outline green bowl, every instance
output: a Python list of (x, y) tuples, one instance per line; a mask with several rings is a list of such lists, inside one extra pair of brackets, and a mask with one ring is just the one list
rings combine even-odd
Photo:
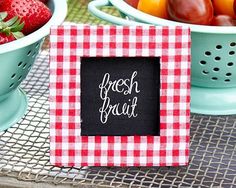
[[(236, 114), (236, 27), (227, 27), (205, 26), (186, 24), (172, 21), (155, 17), (142, 12), (132, 7), (122, 0), (97, 0), (90, 2), (88, 8), (91, 13), (97, 17), (117, 25), (146, 25), (148, 24), (162, 26), (175, 26), (180, 25), (185, 26), (189, 26), (191, 30), (192, 45), (191, 50), (192, 59), (191, 76), (191, 81), (192, 85), (191, 92), (191, 112), (206, 114), (219, 115)], [(107, 14), (100, 9), (106, 6), (111, 6), (117, 9), (121, 14), (122, 18)]]
[(67, 5), (66, 0), (50, 0), (48, 4), (53, 13), (52, 17), (47, 24), (46, 24), (41, 28), (33, 33), (19, 40), (2, 45), (0, 45), (0, 131), (4, 130), (15, 124), (16, 122), (20, 120), (25, 113), (27, 109), (27, 99), (26, 95), (23, 90), (18, 87), (28, 74), (40, 50), (41, 45), (44, 39), (49, 33), (51, 25), (58, 25), (62, 23), (66, 16), (67, 10)]

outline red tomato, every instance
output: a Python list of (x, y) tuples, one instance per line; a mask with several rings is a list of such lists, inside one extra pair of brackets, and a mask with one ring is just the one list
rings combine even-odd
[(215, 26), (235, 26), (236, 24), (236, 22), (232, 19), (233, 18), (227, 15), (219, 15), (215, 17), (214, 17), (212, 21), (212, 25)]
[(214, 14), (214, 12), (211, 0), (168, 0), (167, 6), (167, 10), (169, 18), (176, 21), (181, 22), (193, 24), (205, 25), (209, 25), (211, 22), (213, 18)]
[(126, 0), (126, 2), (130, 5), (135, 8), (137, 8), (139, 0)]
[(215, 10), (215, 14), (218, 15), (227, 15), (232, 17), (235, 18), (234, 7), (233, 9), (234, 4), (234, 0), (212, 0), (214, 9)]
[(236, 0), (234, 0), (234, 12), (236, 16)]

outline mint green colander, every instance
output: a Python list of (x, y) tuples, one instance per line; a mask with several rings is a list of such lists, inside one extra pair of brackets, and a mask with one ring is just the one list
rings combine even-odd
[(53, 15), (49, 22), (41, 28), (35, 32), (23, 38), (13, 42), (2, 45), (0, 45), (0, 131), (4, 130), (8, 128), (12, 125), (16, 123), (25, 113), (27, 109), (27, 99), (26, 95), (19, 86), (21, 82), (25, 79), (31, 68), (39, 51), (45, 36), (49, 34), (51, 25), (58, 25), (62, 23), (66, 15), (67, 11), (67, 5), (66, 0), (50, 0), (48, 5), (53, 12)]
[[(173, 26), (180, 25), (189, 26), (191, 29), (192, 46), (191, 51), (192, 58), (191, 77), (192, 88), (191, 89), (191, 112), (197, 113), (217, 115), (236, 114), (236, 27), (221, 27), (205, 26), (185, 24), (155, 17), (144, 13), (130, 6), (122, 0), (96, 0), (89, 3), (88, 10), (94, 15), (99, 18), (118, 25), (144, 25), (148, 24), (164, 26)], [(114, 6), (121, 14), (122, 18), (110, 15), (100, 10), (100, 8), (107, 6)]]

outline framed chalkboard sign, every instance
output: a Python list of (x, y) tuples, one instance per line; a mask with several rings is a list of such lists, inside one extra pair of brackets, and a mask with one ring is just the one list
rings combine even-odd
[(106, 57), (90, 57), (81, 59), (81, 135), (88, 136), (131, 136), (142, 135), (140, 136), (154, 135), (158, 136), (160, 131), (160, 116), (159, 112), (160, 108), (160, 68), (159, 57)]
[(50, 146), (51, 150), (50, 157), (51, 163), (61, 166), (169, 166), (186, 165), (188, 161), (189, 150), (190, 102), (190, 33), (188, 28), (176, 27), (134, 26), (130, 27), (122, 26), (61, 26), (52, 28), (51, 32), (50, 65)]

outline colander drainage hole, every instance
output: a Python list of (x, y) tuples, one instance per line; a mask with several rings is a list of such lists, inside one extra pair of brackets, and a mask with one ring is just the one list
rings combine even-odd
[(19, 61), (18, 67), (19, 67), (23, 64), (22, 60), (20, 63)]
[(28, 70), (28, 72), (31, 68), (31, 65), (29, 65)]
[(216, 77), (212, 77), (212, 81), (213, 80), (215, 81), (219, 79)]
[(232, 73), (226, 73), (226, 77), (227, 75), (228, 77), (232, 75)]
[(234, 65), (234, 63), (232, 62), (230, 62), (226, 65), (230, 66), (230, 67)]
[(14, 73), (11, 77), (13, 80), (15, 78), (16, 74)]
[(206, 56), (210, 56), (211, 54), (211, 52), (210, 51), (206, 51), (205, 54)]
[(13, 88), (14, 84), (13, 82), (9, 87), (9, 88)]
[(236, 42), (234, 42), (230, 43), (231, 48), (232, 47), (235, 47), (236, 46)]
[(209, 71), (203, 70), (202, 73), (206, 75), (209, 74)]
[(40, 44), (38, 42), (35, 47), (38, 48)]
[(22, 76), (21, 75), (18, 79), (18, 81), (21, 81), (22, 80)]
[(200, 62), (201, 65), (206, 65), (207, 63), (207, 62), (203, 60), (201, 61)]
[(235, 51), (231, 51), (230, 50), (229, 55), (234, 55), (235, 53)]
[(216, 61), (220, 61), (221, 59), (222, 58), (218, 56), (216, 57), (215, 58)]
[(226, 79), (225, 82), (230, 82), (230, 79)]
[(216, 48), (217, 49), (219, 50), (223, 48), (222, 47), (221, 45), (217, 45)]
[(24, 70), (27, 64), (26, 62), (23, 66), (23, 68)]
[(36, 55), (36, 52), (34, 52), (32, 56), (33, 59)]
[(220, 69), (217, 67), (216, 66), (213, 70), (216, 72), (218, 72)]
[(31, 51), (32, 50), (28, 51), (27, 56), (30, 56), (31, 55)]

